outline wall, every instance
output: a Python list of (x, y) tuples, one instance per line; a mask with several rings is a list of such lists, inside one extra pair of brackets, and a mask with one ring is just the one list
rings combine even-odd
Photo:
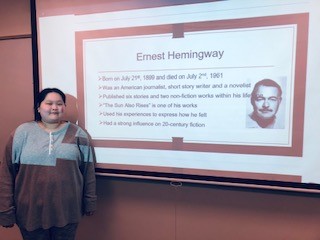
[(193, 184), (184, 184), (180, 187), (174, 187), (168, 182), (99, 177), (97, 189), (99, 198), (97, 213), (91, 217), (85, 217), (81, 223), (77, 240), (84, 240), (92, 239), (99, 240), (130, 240), (134, 239), (141, 240), (210, 240), (214, 239), (223, 240), (314, 240), (320, 239), (320, 230), (319, 226), (320, 220), (320, 199), (318, 195), (310, 194), (301, 194), (285, 192), (235, 188)]
[[(319, 195), (248, 189), (192, 184), (184, 184), (178, 187), (172, 186), (170, 182), (106, 177), (97, 177), (98, 210), (94, 216), (84, 218), (79, 227), (77, 240), (192, 240), (196, 239), (243, 240), (320, 240), (320, 200)], [(7, 36), (18, 36), (31, 34), (30, 25), (29, 1), (25, 0), (6, 1), (2, 0), (0, 11), (2, 19), (0, 23), (0, 39), (8, 39), (0, 41), (0, 75), (1, 89), (5, 89), (1, 96), (1, 113), (0, 146), (3, 150), (5, 136), (19, 123), (32, 118), (32, 69), (31, 42), (30, 38), (14, 39), (9, 40)], [(10, 240), (21, 240), (19, 230), (15, 227), (10, 229), (0, 228), (1, 239)]]
[[(5, 144), (9, 136), (10, 132), (14, 130), (20, 123), (33, 119), (33, 87), (32, 64), (31, 31), (29, 1), (25, 0), (16, 0), (12, 1), (0, 0), (0, 14), (1, 18), (0, 25), (0, 80), (1, 85), (0, 92), (0, 153), (3, 154)], [(0, 238), (7, 240), (17, 240), (21, 239), (19, 231), (17, 227), (6, 229), (0, 227)]]
[(14, 36), (21, 35), (27, 35), (31, 33), (30, 16), (30, 9), (28, 0), (16, 0), (10, 1), (4, 0), (0, 0), (0, 14), (1, 18), (0, 25), (0, 37)]

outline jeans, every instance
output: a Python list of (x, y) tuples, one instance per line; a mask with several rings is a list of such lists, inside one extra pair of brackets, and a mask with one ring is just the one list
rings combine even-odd
[(44, 229), (40, 228), (33, 231), (28, 231), (25, 229), (20, 227), (20, 231), (24, 240), (74, 240), (75, 238), (77, 228), (78, 224), (74, 223), (75, 224), (69, 224), (63, 227), (52, 227), (48, 229)]

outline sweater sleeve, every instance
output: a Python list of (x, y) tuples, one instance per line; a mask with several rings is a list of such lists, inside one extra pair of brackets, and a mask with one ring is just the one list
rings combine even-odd
[(94, 160), (91, 146), (89, 144), (88, 156), (85, 157), (85, 165), (86, 169), (84, 172), (84, 192), (83, 196), (84, 212), (91, 212), (96, 210), (96, 203), (97, 199), (96, 192), (96, 185), (95, 168), (95, 164)]
[(96, 192), (96, 188), (95, 165), (95, 159), (93, 149), (90, 143), (90, 140), (88, 135), (82, 130), (81, 132), (80, 130), (80, 137), (82, 144), (78, 144), (80, 145), (81, 156), (82, 160), (82, 171), (84, 183), (83, 188), (83, 197), (82, 201), (83, 205), (83, 213), (92, 212), (96, 210), (96, 205), (97, 199)]
[(16, 222), (15, 217), (14, 194), (15, 170), (16, 172), (15, 166), (13, 163), (12, 154), (13, 138), (12, 134), (6, 146), (4, 157), (1, 159), (0, 166), (0, 225), (5, 226), (13, 224)]
[(85, 172), (86, 176), (85, 176), (83, 200), (84, 206), (84, 212), (92, 212), (96, 210), (97, 195), (96, 194), (96, 184), (95, 169), (94, 162), (91, 161), (86, 163), (87, 167), (86, 165), (87, 170)]

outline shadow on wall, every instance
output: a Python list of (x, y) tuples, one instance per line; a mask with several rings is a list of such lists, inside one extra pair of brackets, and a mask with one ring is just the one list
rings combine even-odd
[(65, 120), (66, 120), (71, 122), (77, 124), (78, 120), (78, 103), (77, 98), (69, 94), (66, 94), (66, 103)]

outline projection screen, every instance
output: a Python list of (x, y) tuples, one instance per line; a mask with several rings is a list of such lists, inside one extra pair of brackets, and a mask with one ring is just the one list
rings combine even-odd
[(67, 107), (75, 122), (87, 130), (92, 139), (97, 161), (97, 173), (124, 176), (177, 179), (208, 182), (283, 187), (306, 190), (318, 190), (320, 185), (320, 144), (318, 138), (320, 134), (320, 67), (320, 27), (320, 2), (315, 0), (179, 1), (58, 1), (40, 0), (36, 3), (39, 76), (40, 88), (58, 87), (68, 95)]

